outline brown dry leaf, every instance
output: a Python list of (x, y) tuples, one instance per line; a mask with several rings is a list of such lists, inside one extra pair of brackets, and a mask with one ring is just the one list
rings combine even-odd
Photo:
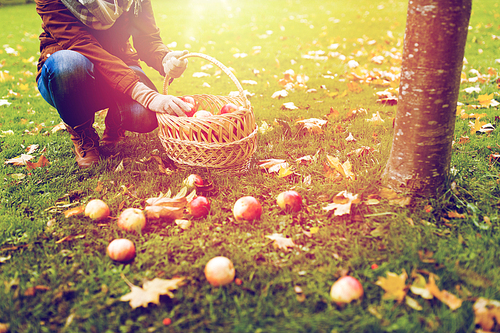
[(148, 220), (152, 220), (165, 219), (174, 220), (179, 219), (183, 217), (184, 208), (179, 207), (159, 206), (145, 206), (145, 215)]
[(280, 169), (283, 168), (285, 169), (289, 167), (289, 164), (285, 161), (287, 160), (279, 159), (264, 159), (266, 160), (261, 160), (257, 163), (261, 169), (267, 170), (267, 172), (271, 173), (276, 172), (274, 173), (279, 173)]
[(143, 284), (143, 288), (134, 285), (127, 280), (122, 273), (122, 277), (131, 289), (130, 293), (121, 296), (120, 301), (129, 301), (130, 306), (134, 309), (141, 306), (147, 308), (149, 303), (159, 304), (159, 299), (160, 295), (167, 295), (172, 298), (173, 296), (171, 291), (176, 289), (184, 284), (184, 277), (174, 278), (169, 280), (157, 278), (151, 281), (147, 281)]
[(153, 197), (146, 200), (146, 204), (150, 206), (157, 206), (174, 207), (178, 207), (182, 208), (186, 206), (187, 200), (185, 196), (184, 197), (176, 198), (171, 198), (159, 196), (160, 197)]
[(322, 127), (329, 121), (325, 120), (316, 118), (308, 118), (310, 119), (305, 119), (296, 121), (296, 124), (299, 124), (301, 127), (301, 129), (304, 129), (313, 134), (320, 134), (323, 132)]
[(25, 163), (35, 157), (33, 155), (25, 154), (21, 154), (21, 155), (10, 159), (5, 161), (4, 164), (12, 164), (16, 166), (25, 165), (27, 164)]
[(347, 152), (347, 156), (355, 155), (357, 157), (369, 154), (371, 152), (375, 151), (375, 149), (367, 146), (363, 146), (361, 147), (356, 149), (348, 153)]
[(449, 292), (445, 290), (440, 290), (435, 283), (435, 279), (433, 274), (430, 274), (428, 283), (427, 283), (426, 287), (432, 295), (447, 305), (452, 311), (457, 309), (461, 307), (463, 300), (462, 300)]
[(52, 128), (51, 132), (52, 134), (58, 132), (56, 131), (65, 130), (66, 128), (65, 123), (61, 121), (61, 122)]
[(85, 205), (81, 205), (83, 206), (79, 206), (71, 208), (63, 212), (65, 216), (65, 218), (68, 218), (72, 216), (83, 214), (85, 210)]
[(339, 111), (336, 110), (332, 107), (330, 107), (330, 113), (326, 115), (327, 118), (332, 120), (338, 117), (339, 115)]
[(341, 216), (346, 214), (350, 214), (350, 210), (352, 203), (358, 203), (358, 194), (354, 195), (346, 190), (340, 192), (333, 198), (333, 202), (322, 208), (327, 211), (335, 210), (334, 213), (335, 216)]
[(388, 300), (395, 300), (400, 303), (405, 297), (407, 293), (406, 283), (407, 275), (406, 271), (403, 269), (401, 274), (399, 275), (391, 272), (387, 272), (387, 277), (379, 277), (376, 283), (379, 286), (384, 289), (385, 293), (381, 298)]
[(476, 301), (473, 306), (474, 313), (475, 317), (475, 326), (479, 325), (484, 332), (500, 332), (500, 301), (487, 299), (480, 296)]
[(380, 197), (384, 199), (388, 199), (389, 200), (389, 204), (394, 205), (399, 205), (402, 207), (409, 205), (411, 202), (411, 197), (402, 197), (397, 194), (394, 190), (387, 188), (382, 188), (379, 193)]
[(292, 239), (283, 237), (282, 234), (280, 234), (274, 233), (276, 234), (266, 236), (266, 238), (268, 238), (272, 240), (274, 240), (273, 244), (273, 248), (285, 250), (283, 251), (288, 252), (291, 250), (289, 248), (295, 247), (295, 245)]
[(28, 160), (27, 162), (26, 160), (27, 170), (29, 170), (50, 165), (50, 163), (46, 157), (42, 154), (36, 163), (33, 163)]
[(459, 213), (455, 210), (456, 211), (448, 211), (447, 215), (448, 215), (449, 218), (461, 218), (461, 219), (465, 218), (465, 214), (461, 214)]
[(456, 143), (459, 144), (466, 144), (470, 142), (470, 138), (467, 136), (461, 136), (458, 142)]

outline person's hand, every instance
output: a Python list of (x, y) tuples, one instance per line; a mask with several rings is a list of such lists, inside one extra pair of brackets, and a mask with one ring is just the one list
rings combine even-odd
[(159, 93), (148, 87), (143, 82), (139, 82), (134, 85), (131, 93), (131, 97), (145, 107), (152, 111), (159, 113), (167, 113), (171, 115), (182, 117), (186, 116), (185, 112), (190, 111), (191, 107), (179, 98), (171, 95), (164, 95)]
[(179, 60), (178, 58), (187, 54), (188, 54), (187, 49), (183, 51), (172, 51), (166, 54), (162, 61), (164, 71), (166, 76), (173, 78), (179, 78), (183, 73), (187, 67), (188, 61), (185, 59)]

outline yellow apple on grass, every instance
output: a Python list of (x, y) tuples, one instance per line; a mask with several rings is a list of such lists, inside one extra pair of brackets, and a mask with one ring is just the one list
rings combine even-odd
[(235, 275), (235, 269), (231, 260), (226, 257), (222, 256), (218, 256), (213, 258), (206, 264), (204, 272), (206, 277), (208, 281), (212, 286), (217, 287), (229, 284), (233, 282)]
[(117, 223), (118, 227), (124, 230), (128, 231), (132, 231), (139, 232), (146, 227), (146, 218), (142, 210), (135, 208), (127, 208), (119, 215)]
[(110, 210), (107, 204), (103, 201), (99, 199), (93, 199), (86, 204), (84, 212), (85, 216), (97, 221), (103, 220), (109, 217), (110, 213)]

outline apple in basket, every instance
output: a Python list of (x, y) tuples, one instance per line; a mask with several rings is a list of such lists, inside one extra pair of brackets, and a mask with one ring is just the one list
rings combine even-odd
[(192, 117), (197, 111), (199, 106), (198, 104), (192, 96), (184, 96), (179, 98), (191, 106), (191, 110), (187, 112), (185, 112), (187, 117)]
[(232, 112), (238, 110), (239, 107), (236, 105), (232, 103), (228, 103), (221, 108), (220, 113), (221, 114), (231, 113)]
[(197, 118), (210, 117), (213, 115), (211, 112), (204, 110), (198, 110), (200, 111), (195, 112), (193, 116), (193, 117)]

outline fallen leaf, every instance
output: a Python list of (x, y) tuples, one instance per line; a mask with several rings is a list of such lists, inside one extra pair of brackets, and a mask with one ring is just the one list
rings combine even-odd
[(28, 160), (29, 161), (26, 161), (27, 170), (31, 170), (37, 168), (46, 166), (50, 164), (50, 163), (46, 157), (42, 154), (36, 163), (33, 163)]
[(12, 164), (18, 166), (22, 165), (26, 165), (26, 162), (31, 160), (31, 159), (35, 157), (33, 155), (25, 154), (21, 154), (21, 155), (7, 160), (3, 163), (6, 164)]
[(500, 301), (487, 299), (480, 296), (476, 301), (473, 306), (475, 318), (474, 322), (477, 328), (478, 324), (483, 331), (484, 332), (500, 332)]
[(160, 295), (167, 295), (172, 298), (175, 297), (171, 291), (177, 289), (184, 284), (184, 277), (174, 278), (169, 280), (157, 278), (153, 280), (144, 282), (143, 286), (142, 288), (134, 285), (128, 281), (122, 273), (122, 277), (130, 288), (131, 292), (121, 296), (120, 301), (129, 301), (130, 306), (134, 309), (141, 306), (147, 308), (149, 303), (159, 304), (159, 299)]
[(274, 233), (276, 234), (266, 236), (266, 238), (268, 238), (272, 240), (274, 240), (273, 245), (274, 248), (281, 249), (285, 251), (285, 252), (289, 252), (290, 250), (289, 248), (295, 247), (295, 245), (292, 239), (283, 237), (282, 234), (280, 234)]
[(276, 172), (277, 173), (279, 172), (281, 168), (285, 168), (285, 169), (289, 167), (289, 164), (285, 161), (287, 160), (279, 159), (266, 159), (264, 160), (260, 160), (258, 163), (259, 167), (266, 170), (270, 173)]
[(414, 299), (407, 295), (406, 294), (405, 301), (406, 305), (407, 305), (415, 310), (419, 311), (423, 310), (422, 306)]
[(64, 212), (65, 218), (70, 218), (68, 217), (79, 215), (84, 213), (85, 209), (85, 205), (81, 205), (81, 206), (71, 208), (65, 211)]
[(420, 274), (416, 274), (415, 278), (411, 286), (410, 287), (411, 292), (416, 295), (418, 295), (425, 299), (431, 299), (434, 297), (426, 287), (427, 283), (424, 276)]
[(334, 210), (334, 216), (341, 216), (346, 214), (350, 214), (350, 210), (352, 203), (356, 203), (358, 200), (358, 194), (354, 195), (346, 190), (340, 192), (333, 198), (333, 202), (322, 208), (327, 211)]
[(6, 256), (8, 257), (0, 257), (0, 264), (3, 263), (4, 263), (11, 259), (11, 255)]
[(352, 171), (352, 166), (349, 160), (343, 163), (340, 163), (340, 161), (337, 157), (333, 157), (333, 156), (328, 155), (326, 156), (327, 158), (328, 164), (341, 174), (343, 176), (352, 180), (356, 179), (355, 178), (355, 174)]
[(406, 271), (403, 269), (401, 274), (399, 275), (391, 272), (387, 272), (387, 277), (379, 277), (375, 284), (379, 285), (383, 290), (384, 288), (385, 294), (381, 297), (386, 300), (395, 300), (400, 303), (405, 297), (407, 293), (406, 283), (407, 275)]
[(287, 90), (279, 90), (281, 91), (277, 91), (272, 94), (271, 98), (275, 98), (273, 99), (279, 98), (277, 99), (287, 97), (289, 93), (288, 92)]
[(173, 198), (162, 196), (150, 198), (146, 200), (145, 215), (148, 220), (169, 219), (171, 220), (182, 219), (184, 210), (187, 204), (186, 191), (182, 191)]
[(462, 300), (449, 292), (445, 290), (440, 290), (435, 283), (435, 279), (433, 274), (430, 274), (428, 283), (427, 283), (426, 287), (432, 295), (448, 306), (452, 311), (457, 309), (461, 307), (463, 300)]
[(278, 177), (280, 178), (284, 178), (293, 174), (294, 174), (293, 167), (290, 166), (290, 167), (285, 168), (281, 167), (278, 172)]
[(61, 121), (61, 122), (52, 128), (51, 133), (56, 133), (58, 131), (67, 129), (66, 128), (66, 127), (64, 123), (64, 122)]
[(325, 120), (316, 118), (308, 118), (310, 119), (305, 119), (296, 121), (296, 124), (300, 125), (301, 129), (305, 129), (306, 130), (310, 133), (316, 134), (320, 134), (323, 132), (322, 127), (329, 121)]
[(292, 102), (286, 102), (285, 104), (284, 102), (280, 108), (283, 110), (295, 110), (299, 108)]
[(377, 111), (377, 113), (372, 114), (372, 118), (368, 119), (365, 120), (368, 121), (376, 125), (381, 123), (385, 121), (381, 118), (379, 111)]

